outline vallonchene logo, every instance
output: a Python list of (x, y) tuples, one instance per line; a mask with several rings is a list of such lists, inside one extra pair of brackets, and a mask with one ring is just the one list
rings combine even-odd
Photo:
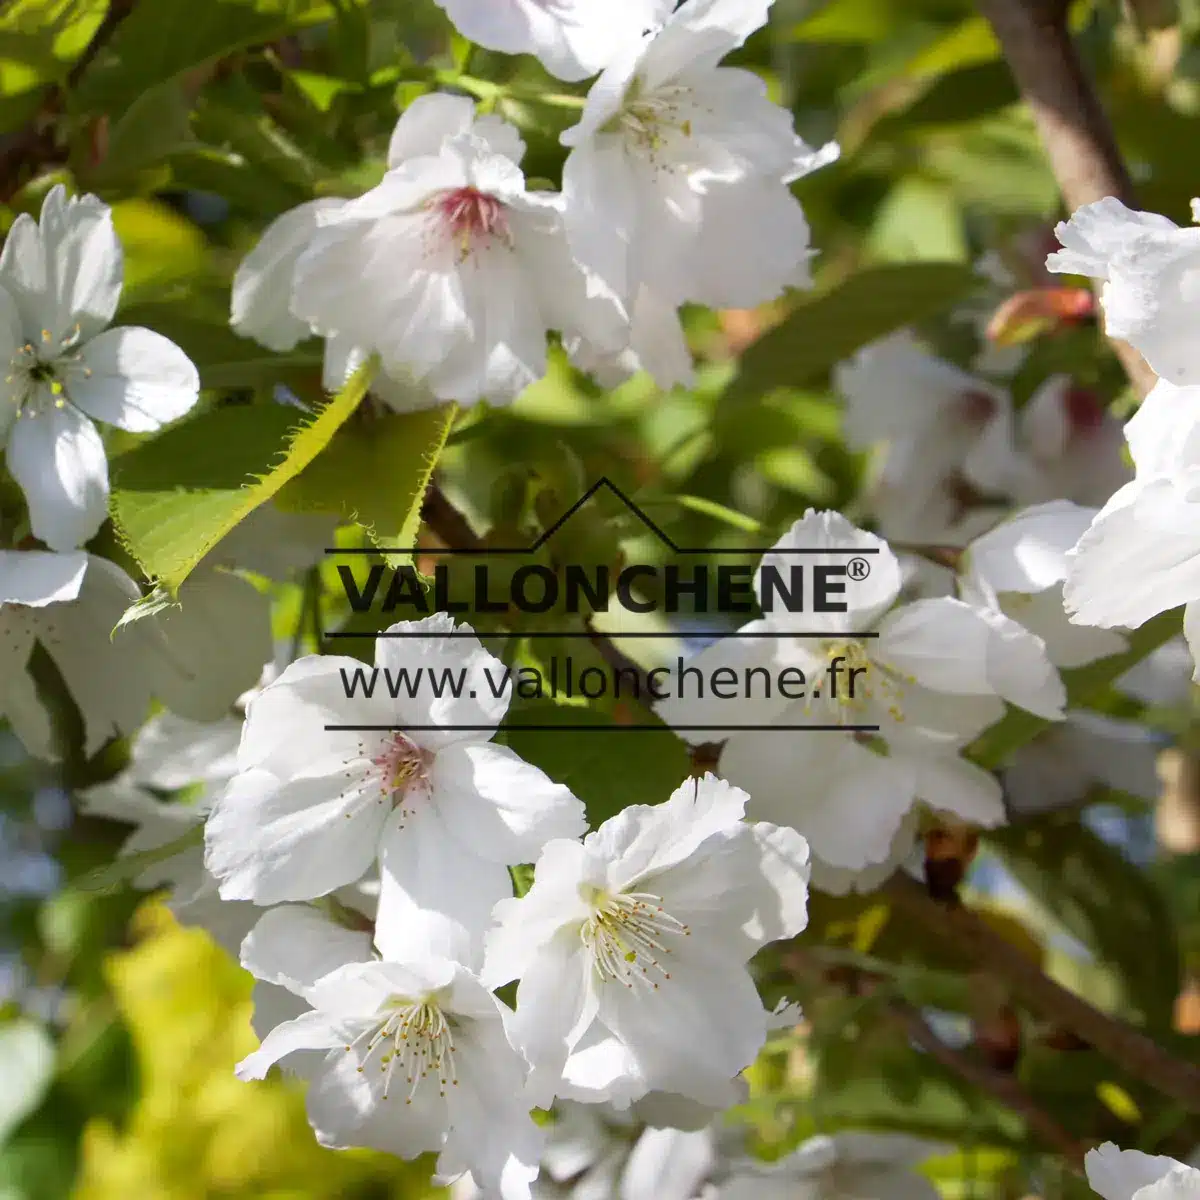
[[(777, 613), (848, 613), (847, 590), (872, 579), (874, 547), (682, 547), (610, 480), (603, 476), (529, 546), (452, 548), (402, 547), (327, 548), (325, 554), (352, 560), (336, 567), (349, 607), (355, 614), (378, 613), (381, 627), (442, 612), (469, 621), (503, 614), (541, 617), (550, 612), (584, 617), (583, 628), (455, 630), (434, 635), (421, 630), (327, 631), (328, 639), (374, 639), (589, 640), (595, 636), (587, 618), (618, 608), (632, 613), (746, 618)], [(589, 665), (577, 672), (571, 655), (548, 654), (545, 669), (529, 665), (484, 671), (484, 685), (497, 699), (510, 687), (518, 699), (629, 699), (648, 704), (689, 693), (734, 703), (754, 695), (751, 685), (789, 701), (815, 697), (854, 699), (859, 678), (869, 669), (848, 650), (851, 643), (879, 636), (873, 631), (845, 631), (789, 629), (677, 628), (677, 635), (701, 644), (721, 638), (814, 639), (847, 644), (847, 653), (832, 653), (817, 682), (795, 665), (749, 667), (743, 680), (730, 665), (703, 671), (681, 654), (672, 664), (650, 667)], [(608, 564), (512, 562), (535, 556), (604, 488), (677, 558), (703, 557), (696, 565), (628, 563), (616, 568)], [(465, 669), (425, 665), (410, 668), (366, 667), (341, 672), (346, 698), (415, 699), (427, 693), (435, 699), (488, 695), (471, 686)], [(830, 724), (758, 725), (723, 723), (718, 726), (688, 726), (687, 732), (749, 730), (877, 732), (878, 725)], [(515, 728), (551, 731), (662, 731), (661, 724), (535, 725), (510, 721)], [(378, 561), (356, 571), (354, 560), (389, 555), (438, 558), (431, 581), (410, 564), (392, 567)], [(670, 632), (615, 631), (616, 640), (664, 639)], [(782, 563), (711, 563), (722, 555), (788, 560)], [(452, 568), (454, 558), (474, 559), (468, 574)], [(393, 728), (393, 726), (337, 726), (344, 730)], [(759, 597), (753, 585), (759, 573)]]

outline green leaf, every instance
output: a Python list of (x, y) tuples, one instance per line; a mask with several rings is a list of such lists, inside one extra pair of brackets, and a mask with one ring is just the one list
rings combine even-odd
[[(589, 824), (593, 829), (631, 804), (657, 804), (663, 802), (690, 776), (690, 757), (684, 744), (665, 724), (651, 730), (627, 731), (596, 709), (542, 702), (524, 705), (509, 716), (516, 719), (504, 727), (505, 741), (514, 751), (546, 772), (553, 779), (567, 786), (585, 805)], [(579, 725), (612, 725), (612, 731), (580, 731)], [(553, 729), (522, 729), (528, 724), (553, 725)]]
[(13, 96), (47, 83), (59, 82), (66, 77), (70, 64), (82, 54), (103, 20), (109, 6), (108, 0), (8, 0), (0, 14), (0, 96)]
[(163, 290), (180, 284), (204, 270), (207, 256), (205, 239), (197, 227), (163, 204), (149, 200), (134, 198), (117, 202), (113, 207), (114, 226), (122, 245), (124, 260), (124, 279), (123, 296), (127, 298)]
[(124, 455), (114, 464), (116, 476), (111, 508), (119, 537), (149, 577), (174, 594), (194, 567), (238, 523), (297, 476), (323, 451), (366, 394), (375, 370), (374, 359), (361, 367), (311, 421), (297, 425), (297, 411), (269, 406), (217, 409), (176, 427)]
[(82, 892), (101, 892), (111, 890), (134, 879), (147, 869), (169, 860), (189, 849), (204, 845), (204, 826), (199, 824), (179, 836), (158, 847), (120, 857), (107, 866), (91, 872), (74, 881), (73, 887)]
[(110, 42), (82, 77), (72, 100), (77, 112), (104, 112), (114, 116), (124, 113), (141, 95), (191, 70), (245, 48), (278, 39), (298, 29), (331, 18), (334, 6), (324, 0), (181, 0), (156, 0), (149, 4), (136, 4), (119, 26)]
[(923, 260), (968, 262), (969, 254), (963, 222), (963, 214), (951, 188), (943, 183), (912, 176), (902, 179), (893, 187), (878, 212), (869, 240), (870, 248), (878, 258), (900, 262)]
[(423, 498), (455, 417), (457, 407), (448, 404), (439, 408), (403, 414), (389, 413), (381, 417), (359, 414), (363, 418), (342, 428), (322, 455), (280, 494), (279, 503), (285, 508), (335, 512), (367, 528), (378, 545), (413, 547), (416, 541)]
[(993, 61), (1001, 56), (1001, 48), (990, 23), (983, 15), (977, 15), (969, 18), (925, 49), (907, 64), (906, 73), (917, 78), (942, 75), (948, 72)]
[(0, 1093), (0, 1146), (5, 1142), (15, 1127), (38, 1106), (52, 1078), (55, 1061), (54, 1043), (42, 1026), (34, 1021), (22, 1018), (0, 1024), (0, 1080), (4, 1081)]
[(742, 359), (740, 372), (723, 396), (723, 403), (758, 396), (783, 386), (798, 385), (814, 379), (861, 347), (896, 330), (944, 311), (979, 283), (970, 267), (957, 263), (927, 262), (875, 267), (860, 271), (829, 291), (797, 305), (787, 319), (748, 348)]
[(190, 123), (191, 110), (190, 99), (181, 81), (170, 80), (144, 93), (113, 123), (103, 159), (83, 177), (90, 187), (109, 188), (140, 171), (151, 169), (161, 170), (163, 162), (168, 156), (191, 142)]

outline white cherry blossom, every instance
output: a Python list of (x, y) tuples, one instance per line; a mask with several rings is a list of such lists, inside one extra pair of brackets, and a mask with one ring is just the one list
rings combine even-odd
[(548, 330), (583, 339), (603, 350), (619, 351), (628, 341), (628, 323), (620, 306), (590, 283), (572, 258), (565, 235), (559, 196), (527, 191), (520, 165), (496, 147), (496, 139), (471, 129), (404, 160), (390, 170), (378, 186), (357, 199), (319, 215), (319, 228), (297, 262), (291, 310), (324, 336), (346, 335), (360, 348), (380, 353), (385, 374), (423, 386), (439, 401), (505, 403), (545, 374)]
[(1200, 403), (1200, 387), (1181, 388), (1161, 379), (1124, 429), (1135, 467), (1135, 478), (1112, 495), (1073, 550), (1063, 598), (1073, 622), (1105, 629), (1140, 626), (1155, 615), (1185, 604), (1184, 630), (1196, 658), (1200, 601)]
[[(318, 235), (323, 219), (341, 210), (348, 201), (336, 198), (321, 198), (287, 211), (269, 225), (256, 245), (237, 268), (232, 287), (231, 324), (236, 331), (277, 352), (286, 352), (317, 332), (313, 323), (298, 316), (294, 307), (297, 262)], [(519, 163), (525, 148), (516, 129), (491, 114), (476, 118), (474, 102), (467, 97), (433, 93), (416, 98), (401, 114), (390, 138), (387, 163), (396, 169), (410, 160), (437, 155), (448, 140), (463, 134), (478, 138), (497, 154)], [(326, 339), (323, 384), (328, 391), (338, 390), (370, 355), (351, 330), (332, 331)], [(376, 375), (371, 390), (388, 406), (399, 412), (431, 407), (442, 401), (405, 370), (384, 371)]]
[[(133, 740), (128, 768), (111, 781), (88, 788), (78, 795), (82, 813), (117, 820), (135, 826), (118, 853), (118, 858), (160, 850), (194, 830), (199, 835), (205, 817), (219, 791), (233, 775), (242, 721), (231, 716), (212, 723), (195, 722), (161, 712), (143, 726)], [(197, 836), (195, 844), (141, 870), (131, 882), (140, 889), (169, 888), (168, 906), (182, 924), (203, 926), (223, 948), (236, 956), (243, 939), (262, 911), (249, 904), (220, 901), (215, 880), (204, 868), (202, 838)], [(166, 801), (163, 797), (186, 790), (187, 796)]]
[[(533, 1193), (539, 1198), (559, 1197), (570, 1200), (694, 1200), (703, 1193), (705, 1181), (719, 1163), (718, 1134), (708, 1125), (691, 1131), (667, 1127), (641, 1127), (630, 1112), (607, 1105), (564, 1102), (555, 1105), (553, 1121), (546, 1130), (547, 1139), (541, 1160), (541, 1172)], [(470, 1176), (456, 1182), (451, 1191), (452, 1200), (483, 1200), (483, 1195)]]
[[(883, 445), (884, 460), (872, 488), (872, 508), (878, 512), (884, 534), (898, 539), (936, 543), (954, 543), (976, 531), (967, 514), (974, 501), (971, 493), (1005, 498), (1022, 468), (1015, 444), (1011, 399), (1005, 391), (927, 352), (906, 330), (867, 346), (835, 369), (835, 385), (846, 401), (844, 427), (849, 445), (865, 450)], [(984, 514), (983, 528), (993, 519)]]
[(809, 231), (804, 215), (786, 184), (836, 158), (835, 144), (814, 152), (795, 135), (790, 113), (768, 100), (765, 82), (749, 71), (716, 65), (765, 22), (771, 0), (689, 0), (674, 11), (655, 35), (625, 44), (592, 87), (580, 122), (561, 136), (570, 151), (562, 172), (567, 230), (574, 256), (629, 306), (633, 318), (643, 286), (670, 306), (689, 301), (721, 307), (752, 307), (772, 299), (788, 287), (809, 284)]
[(55, 185), (45, 197), (39, 222), (27, 214), (19, 215), (8, 233), (0, 260), (0, 442), (5, 443), (8, 468), (26, 495), (33, 534), (53, 550), (70, 551), (94, 536), (106, 517), (109, 485), (106, 452), (94, 419), (136, 433), (151, 432), (185, 414), (199, 399), (199, 378), (195, 367), (179, 347), (158, 333), (139, 327), (107, 329), (117, 309), (123, 278), (123, 256), (108, 207), (92, 195), (67, 199), (63, 185)]
[(1012, 490), (1014, 500), (1023, 506), (1062, 498), (1085, 506), (1100, 506), (1132, 476), (1123, 456), (1124, 442), (1121, 423), (1108, 412), (1099, 396), (1090, 390), (1076, 386), (1068, 376), (1056, 375), (1046, 380), (1029, 399), (1017, 417), (1016, 438), (1021, 461)]
[(94, 754), (109, 738), (136, 730), (144, 719), (152, 695), (162, 677), (164, 645), (161, 632), (150, 623), (138, 622), (111, 635), (122, 615), (142, 595), (134, 582), (114, 562), (80, 551), (59, 554), (45, 551), (0, 551), (0, 709), (31, 754), (46, 758), (58, 757), (49, 721), (28, 667), (35, 642), (40, 642), (51, 657), (81, 714), (84, 730), (84, 753)]
[(511, 682), (503, 665), (484, 650), (469, 627), (441, 614), (393, 626), (377, 640), (374, 695), (364, 694), (371, 668), (341, 655), (309, 656), (294, 662), (249, 702), (238, 758), (238, 771), (214, 807), (206, 828), (207, 867), (221, 881), (221, 897), (265, 904), (317, 897), (358, 880), (378, 860), (382, 873), (378, 943), (390, 956), (411, 937), (445, 938), (458, 949), (464, 937), (479, 942), (494, 903), (512, 892), (507, 866), (531, 861), (548, 838), (578, 835), (586, 827), (581, 802), (507, 748), (490, 741), (511, 700)]
[[(1062, 589), (1070, 568), (1069, 553), (1095, 517), (1096, 511), (1061, 500), (1026, 508), (970, 544), (961, 561), (960, 596), (979, 607), (1001, 611), (1042, 640), (1049, 663), (1060, 668), (1073, 668), (1126, 651), (1128, 642), (1120, 633), (1072, 624), (1063, 610)], [(1029, 680), (1025, 663), (1015, 664)]]
[(332, 546), (339, 519), (330, 513), (290, 510), (270, 501), (257, 508), (222, 539), (205, 559), (213, 565), (245, 569), (273, 580), (288, 581), (299, 572), (324, 562), (326, 548)]
[(373, 953), (369, 935), (338, 927), (304, 906), (286, 905), (265, 914), (243, 944), (242, 963), (257, 979), (286, 988), (306, 1004), (305, 1012), (270, 1029), (259, 1048), (238, 1065), (241, 1079), (260, 1079), (279, 1061), (308, 1081), (307, 1111), (319, 1143), (332, 1147), (367, 1147), (411, 1159), (427, 1152), (439, 1152), (438, 1172), (450, 1176), (469, 1170), (490, 1193), (528, 1200), (543, 1141), (522, 1097), (526, 1068), (505, 1034), (505, 1010), (471, 972), (457, 961), (425, 955), (383, 960)]
[(243, 576), (214, 565), (210, 554), (180, 586), (176, 603), (130, 627), (149, 622), (163, 637), (154, 684), (155, 693), (172, 712), (195, 721), (209, 722), (221, 719), (241, 695), (254, 687), (274, 655), (270, 598)]
[(1104, 281), (1101, 296), (1107, 334), (1136, 346), (1159, 377), (1179, 385), (1200, 383), (1200, 356), (1191, 312), (1200, 294), (1200, 227), (1181, 228), (1160, 214), (1130, 210), (1114, 197), (1109, 197), (1081, 207), (1054, 231), (1064, 249), (1048, 256), (1046, 266), (1052, 272), (1084, 275)]
[(1083, 803), (1096, 788), (1111, 788), (1152, 803), (1162, 790), (1156, 764), (1163, 744), (1160, 735), (1133, 721), (1118, 720), (1083, 710), (1069, 711), (1065, 720), (1019, 748), (1002, 774), (1005, 797), (1012, 811), (1023, 814), (1047, 812)]
[(84, 752), (94, 754), (110, 737), (133, 733), (143, 722), (151, 697), (157, 697), (179, 715), (199, 721), (214, 721), (224, 716), (242, 693), (256, 684), (272, 650), (268, 600), (244, 579), (209, 568), (198, 569), (180, 588), (178, 606), (117, 628), (126, 611), (143, 597), (137, 585), (115, 562), (80, 551), (60, 554), (36, 550), (0, 551), (0, 706), (32, 754), (56, 758), (47, 718), (27, 668), (35, 641), (41, 643), (54, 661), (84, 720)]
[(1134, 1150), (1121, 1151), (1112, 1143), (1107, 1143), (1089, 1152), (1085, 1158), (1086, 1175), (1091, 1186), (1104, 1200), (1186, 1200), (1200, 1193), (1200, 1170), (1164, 1156), (1153, 1156)]
[(674, 0), (625, 0), (615, 5), (609, 0), (436, 0), (466, 39), (503, 54), (535, 54), (550, 73), (569, 82), (579, 81), (602, 70), (616, 57), (626, 42), (635, 41), (665, 18), (674, 6)]
[(533, 1067), (528, 1097), (543, 1106), (554, 1096), (626, 1105), (655, 1089), (719, 1107), (737, 1100), (734, 1078), (752, 1062), (766, 1040), (768, 1018), (745, 964), (764, 943), (797, 934), (806, 924), (808, 853), (804, 840), (792, 830), (742, 821), (748, 796), (712, 775), (686, 781), (664, 804), (628, 807), (580, 842), (548, 841), (537, 860), (534, 885), (523, 898), (502, 901), (495, 909), (496, 928), (487, 937), (484, 979), (491, 987), (518, 978), (514, 1040)]
[[(1061, 716), (1061, 688), (1038, 639), (1011, 620), (946, 595), (894, 607), (901, 585), (900, 565), (885, 542), (834, 513), (809, 511), (760, 563), (755, 585), (764, 616), (691, 660), (705, 679), (720, 667), (730, 667), (743, 679), (756, 667), (778, 682), (791, 670), (791, 691), (748, 683), (730, 700), (684, 690), (656, 707), (674, 727), (707, 726), (708, 731), (681, 734), (690, 741), (711, 741), (729, 732), (718, 764), (723, 776), (751, 793), (750, 815), (799, 829), (813, 848), (813, 884), (827, 891), (871, 886), (908, 856), (916, 828), (918, 803), (988, 827), (1003, 822), (1004, 810), (997, 780), (958, 754), (961, 747), (1004, 714), (1004, 697), (1050, 718)], [(856, 583), (846, 576), (845, 612), (788, 611), (785, 593), (793, 567), (845, 566), (854, 550), (869, 563), (867, 578)], [(1028, 676), (995, 671), (999, 643), (1028, 670)], [(804, 547), (803, 559), (787, 552)]]
[(934, 1155), (947, 1153), (949, 1148), (905, 1135), (847, 1132), (811, 1138), (785, 1159), (769, 1165), (749, 1161), (731, 1166), (729, 1177), (714, 1188), (713, 1200), (821, 1200), (940, 1200), (940, 1193), (930, 1180), (916, 1173), (915, 1168)]

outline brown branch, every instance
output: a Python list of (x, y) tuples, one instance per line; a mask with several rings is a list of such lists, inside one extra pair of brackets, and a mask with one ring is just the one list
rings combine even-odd
[(1015, 1076), (998, 1071), (943, 1042), (915, 1008), (899, 998), (888, 1001), (887, 1011), (894, 1022), (918, 1046), (943, 1066), (959, 1076), (966, 1082), (989, 1095), (1022, 1118), (1030, 1130), (1045, 1145), (1060, 1154), (1077, 1171), (1082, 1168), (1085, 1149), (1054, 1117), (1043, 1109)]
[(53, 124), (64, 107), (64, 94), (73, 88), (99, 53), (103, 50), (122, 21), (132, 11), (134, 0), (113, 0), (109, 8), (88, 45), (72, 66), (61, 84), (49, 88), (38, 111), (24, 129), (0, 139), (0, 199), (10, 200), (30, 177), (42, 168), (66, 162), (66, 155), (58, 143)]
[[(487, 547), (483, 539), (476, 534), (463, 514), (458, 511), (436, 483), (431, 482), (422, 505), (421, 516), (423, 521), (445, 546), (455, 549), (477, 550), (486, 554)], [(584, 623), (589, 641), (615, 674), (633, 673), (637, 680), (637, 695), (649, 711), (653, 701), (653, 694), (646, 670), (636, 663), (620, 650), (611, 638), (596, 630), (589, 621)]]
[[(1131, 207), (1137, 206), (1132, 181), (1119, 151), (1111, 127), (1072, 40), (1067, 23), (1068, 0), (979, 0), (979, 8), (992, 26), (1021, 93), (1032, 114), (1067, 208), (1072, 210), (1112, 195)], [(1109, 339), (1132, 384), (1144, 396), (1154, 384), (1157, 378), (1136, 349), (1115, 339)]]
[(1049, 978), (1036, 962), (960, 902), (941, 903), (932, 899), (921, 885), (905, 874), (896, 874), (882, 891), (900, 914), (917, 922), (1003, 979), (1023, 1004), (1072, 1032), (1141, 1081), (1168, 1095), (1192, 1112), (1200, 1114), (1200, 1070), (1188, 1062), (1172, 1058), (1161, 1046), (1134, 1028), (1102, 1012)]
[(483, 540), (474, 531), (465, 516), (455, 508), (436, 483), (430, 482), (421, 510), (421, 519), (446, 547), (459, 550), (477, 550), (484, 553), (486, 548)]
[[(987, 1094), (1023, 1119), (1031, 1133), (1049, 1149), (1061, 1155), (1077, 1172), (1082, 1166), (1085, 1149), (1053, 1116), (1041, 1107), (1034, 1096), (1012, 1075), (1001, 1072), (942, 1041), (916, 1008), (898, 996), (887, 996), (883, 1012), (891, 1024), (942, 1066), (972, 1086)], [(836, 974), (824, 970), (810, 953), (793, 945), (786, 954), (784, 965), (793, 973), (845, 985), (856, 994), (871, 994), (883, 981), (864, 972), (839, 970)]]

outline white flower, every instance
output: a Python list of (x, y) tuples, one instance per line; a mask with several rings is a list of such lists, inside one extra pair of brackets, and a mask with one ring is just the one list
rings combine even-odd
[(264, 904), (317, 897), (359, 879), (379, 858), (382, 874), (378, 944), (390, 956), (412, 936), (480, 937), (496, 900), (512, 894), (507, 866), (532, 861), (547, 838), (578, 835), (586, 826), (580, 801), (510, 750), (490, 740), (508, 707), (512, 685), (503, 665), (484, 650), (469, 627), (439, 613), (423, 620), (396, 624), (377, 640), (374, 695), (364, 695), (372, 668), (341, 656), (309, 656), (294, 663), (250, 701), (238, 758), (238, 773), (215, 805), (206, 829), (207, 865), (221, 882), (221, 896)]
[[(87, 789), (78, 794), (82, 813), (121, 821), (136, 826), (117, 854), (122, 857), (158, 850), (201, 826), (218, 792), (234, 774), (236, 750), (243, 722), (232, 716), (213, 723), (198, 723), (161, 712), (139, 730), (131, 746), (129, 767), (113, 780)], [(220, 902), (215, 881), (203, 867), (203, 842), (198, 838), (196, 844), (142, 870), (132, 881), (140, 889), (170, 888), (169, 908), (183, 924), (203, 926), (219, 944), (236, 956), (240, 944), (261, 911), (248, 904)], [(191, 794), (167, 803), (159, 797), (186, 789)]]
[(1005, 796), (1012, 810), (1024, 814), (1053, 811), (1083, 802), (1096, 787), (1110, 788), (1153, 802), (1162, 790), (1156, 767), (1162, 740), (1152, 731), (1135, 722), (1117, 720), (1088, 711), (1076, 710), (1069, 712), (1064, 722), (1047, 730), (1018, 750), (1002, 774)]
[(151, 696), (161, 678), (163, 645), (161, 632), (150, 623), (138, 622), (112, 634), (122, 615), (142, 595), (134, 582), (114, 562), (80, 551), (61, 554), (33, 551), (0, 551), (0, 709), (31, 754), (49, 759), (57, 756), (50, 724), (28, 668), (35, 641), (41, 643), (48, 652), (80, 712), (84, 728), (84, 752), (91, 756), (111, 737), (135, 731), (143, 722)]
[(666, 17), (674, 5), (674, 0), (625, 0), (614, 6), (610, 0), (436, 0), (465, 38), (487, 49), (509, 54), (534, 53), (551, 74), (574, 83), (598, 72), (612, 61), (625, 43), (636, 40)]
[[(237, 332), (281, 353), (293, 349), (298, 342), (317, 332), (312, 322), (297, 315), (294, 305), (297, 262), (315, 240), (323, 219), (341, 210), (348, 201), (335, 198), (322, 198), (301, 205), (281, 215), (267, 227), (255, 248), (240, 264), (232, 283), (231, 324)], [(515, 128), (492, 115), (476, 118), (474, 102), (465, 97), (435, 93), (417, 97), (399, 117), (389, 144), (388, 166), (395, 169), (412, 159), (436, 156), (448, 140), (465, 133), (479, 139), (496, 153), (519, 163), (525, 148)], [(323, 383), (327, 391), (337, 391), (370, 355), (351, 330), (331, 332), (326, 340)], [(386, 405), (399, 412), (435, 406), (442, 401), (403, 369), (378, 373), (371, 389)]]
[(1077, 209), (1068, 222), (1058, 224), (1055, 233), (1064, 249), (1047, 257), (1046, 266), (1051, 272), (1077, 274), (1104, 280), (1101, 296), (1107, 334), (1135, 345), (1158, 376), (1177, 384), (1200, 383), (1200, 352), (1197, 348), (1192, 311), (1200, 293), (1200, 228), (1180, 228), (1163, 215), (1130, 210), (1112, 196)]
[(677, 386), (690, 387), (694, 382), (693, 362), (676, 305), (642, 286), (628, 309), (628, 343), (617, 350), (595, 346), (582, 337), (569, 338), (564, 343), (573, 364), (582, 371), (593, 375), (603, 388), (615, 388), (639, 371), (647, 371), (661, 390), (669, 390)]
[(285, 212), (268, 225), (255, 247), (239, 264), (232, 283), (230, 324), (236, 332), (280, 353), (288, 352), (313, 333), (310, 325), (293, 314), (291, 307), (295, 262), (316, 233), (320, 213), (340, 208), (344, 200), (328, 197), (307, 202)]
[(374, 190), (320, 216), (320, 226), (296, 265), (291, 311), (327, 337), (342, 333), (358, 347), (380, 353), (385, 373), (424, 385), (437, 400), (507, 402), (546, 372), (547, 332), (553, 329), (615, 351), (627, 343), (627, 323), (620, 307), (590, 284), (571, 256), (564, 233), (560, 197), (525, 190), (523, 173), (514, 158), (515, 134), (500, 151), (496, 139), (504, 130), (471, 128), (401, 160)]
[(1113, 1143), (1106, 1143), (1097, 1149), (1089, 1151), (1085, 1159), (1087, 1178), (1093, 1189), (1105, 1200), (1189, 1200), (1200, 1193), (1200, 1171), (1166, 1156), (1152, 1156), (1133, 1150), (1121, 1151)]
[(1187, 705), (1192, 693), (1193, 662), (1186, 640), (1177, 636), (1163, 644), (1113, 682), (1114, 689), (1147, 705), (1166, 707)]
[[(700, 1194), (703, 1184), (718, 1162), (715, 1133), (708, 1127), (692, 1130), (658, 1127), (640, 1128), (629, 1111), (616, 1109), (609, 1105), (563, 1102), (556, 1105), (541, 1160), (541, 1173), (534, 1195), (559, 1196), (579, 1200), (692, 1200)], [(465, 1188), (453, 1195), (478, 1198), (478, 1191)]]
[(45, 197), (39, 223), (26, 213), (16, 217), (0, 255), (0, 442), (6, 442), (8, 468), (26, 495), (33, 534), (54, 550), (69, 551), (93, 537), (107, 513), (108, 475), (105, 449), (92, 419), (134, 432), (150, 432), (188, 412), (199, 396), (199, 376), (193, 364), (173, 342), (147, 329), (135, 327), (106, 330), (116, 311), (122, 285), (123, 259), (109, 208), (93, 196), (66, 198), (65, 188), (57, 184)]
[(1017, 504), (1034, 504), (1061, 498), (1083, 505), (1099, 506), (1132, 475), (1123, 458), (1124, 439), (1120, 422), (1111, 415), (1095, 392), (1075, 386), (1068, 376), (1051, 376), (1038, 388), (1021, 411), (1017, 423), (1017, 438), (1022, 460), (1012, 490)]
[[(658, 705), (659, 714), (672, 726), (710, 726), (708, 732), (681, 734), (692, 741), (714, 740), (720, 730), (730, 731), (719, 762), (722, 774), (751, 794), (751, 815), (795, 827), (812, 845), (814, 884), (828, 891), (871, 884), (908, 855), (915, 829), (917, 801), (988, 827), (1005, 817), (996, 779), (958, 755), (958, 749), (1004, 714), (1001, 687), (1015, 703), (1036, 703), (1044, 715), (1057, 715), (1044, 694), (1049, 673), (1039, 641), (1009, 621), (998, 631), (994, 617), (956, 598), (936, 597), (893, 608), (901, 586), (900, 565), (884, 541), (853, 526), (838, 514), (809, 511), (760, 563), (755, 585), (764, 617), (708, 648), (690, 662), (705, 680), (725, 666), (740, 680), (735, 699), (720, 699), (710, 691), (701, 697), (681, 679), (682, 693)], [(857, 583), (844, 576), (846, 612), (787, 611), (786, 589), (794, 567), (845, 566), (855, 549), (868, 561), (869, 576)], [(1007, 687), (994, 670), (997, 636), (1003, 636), (1044, 686)], [(846, 726), (805, 732), (788, 727)]]
[(925, 351), (906, 330), (867, 346), (835, 369), (835, 385), (846, 400), (844, 426), (848, 442), (858, 450), (885, 446), (883, 466), (872, 487), (872, 507), (879, 515), (884, 534), (900, 539), (930, 542), (957, 542), (974, 492), (984, 496), (1006, 494), (1022, 466), (1015, 446), (1011, 400), (1003, 390)]
[(239, 696), (256, 686), (266, 665), (274, 658), (270, 598), (241, 576), (212, 564), (212, 554), (193, 571), (179, 588), (176, 603), (126, 629), (148, 622), (162, 634), (163, 643), (155, 679), (155, 694), (175, 713), (195, 721), (212, 722), (226, 715)]
[(940, 1194), (930, 1181), (912, 1170), (928, 1157), (948, 1151), (946, 1147), (904, 1135), (848, 1132), (812, 1138), (787, 1157), (771, 1165), (749, 1162), (733, 1168), (728, 1179), (715, 1188), (712, 1200), (791, 1200), (800, 1196), (805, 1200), (940, 1200)]
[[(1070, 569), (1069, 553), (1090, 524), (1097, 511), (1059, 500), (1026, 508), (970, 544), (961, 563), (960, 596), (975, 605), (1001, 611), (1042, 640), (1048, 659), (1055, 667), (1072, 668), (1126, 651), (1128, 641), (1118, 633), (1071, 624), (1063, 608), (1062, 588)], [(1024, 664), (1018, 664), (1028, 682), (1031, 677)], [(1024, 705), (1037, 711), (1035, 704)], [(1058, 708), (1065, 698), (1060, 695)]]
[(438, 1173), (451, 1176), (469, 1169), (485, 1187), (515, 1198), (529, 1197), (542, 1141), (523, 1101), (524, 1065), (506, 1037), (503, 1007), (464, 965), (444, 958), (422, 956), (384, 962), (372, 956), (368, 935), (340, 929), (303, 906), (287, 905), (266, 913), (244, 943), (241, 962), (256, 978), (283, 986), (306, 1002), (308, 1011), (271, 1029), (260, 1048), (240, 1063), (236, 1072), (241, 1079), (260, 1079), (280, 1060), (309, 1081), (306, 1109), (319, 1142), (329, 1147), (367, 1147), (410, 1159), (426, 1152), (439, 1152)]
[(630, 806), (580, 842), (549, 841), (537, 862), (534, 885), (523, 898), (502, 901), (495, 909), (496, 928), (487, 936), (484, 980), (493, 986), (519, 978), (513, 1036), (532, 1067), (530, 1099), (543, 1105), (553, 1096), (586, 1100), (609, 1100), (623, 1107), (655, 1088), (719, 1107), (738, 1098), (731, 1081), (754, 1060), (766, 1039), (768, 1019), (745, 964), (764, 943), (797, 934), (806, 924), (808, 853), (803, 839), (792, 830), (741, 821), (748, 796), (713, 776), (687, 780), (665, 804)]
[(1197, 656), (1200, 588), (1200, 404), (1200, 387), (1179, 388), (1161, 379), (1126, 426), (1125, 433), (1136, 468), (1135, 479), (1118, 490), (1105, 505), (1072, 552), (1072, 564), (1064, 589), (1065, 605), (1074, 622), (1103, 628), (1138, 627), (1154, 615), (1185, 604), (1184, 629), (1193, 653)]
[(675, 10), (654, 37), (627, 43), (592, 87), (580, 122), (561, 136), (571, 151), (562, 170), (567, 230), (575, 257), (632, 308), (643, 286), (672, 306), (688, 300), (718, 307), (752, 307), (774, 298), (786, 287), (809, 283), (809, 230), (802, 211), (785, 184), (837, 157), (836, 145), (813, 151), (794, 134), (791, 114), (768, 100), (765, 82), (751, 72), (716, 64), (765, 22), (771, 0), (690, 0)]
[(257, 508), (222, 539), (206, 558), (213, 564), (245, 569), (274, 580), (287, 581), (299, 572), (324, 562), (325, 549), (332, 546), (339, 519), (330, 513), (289, 510), (271, 500)]

